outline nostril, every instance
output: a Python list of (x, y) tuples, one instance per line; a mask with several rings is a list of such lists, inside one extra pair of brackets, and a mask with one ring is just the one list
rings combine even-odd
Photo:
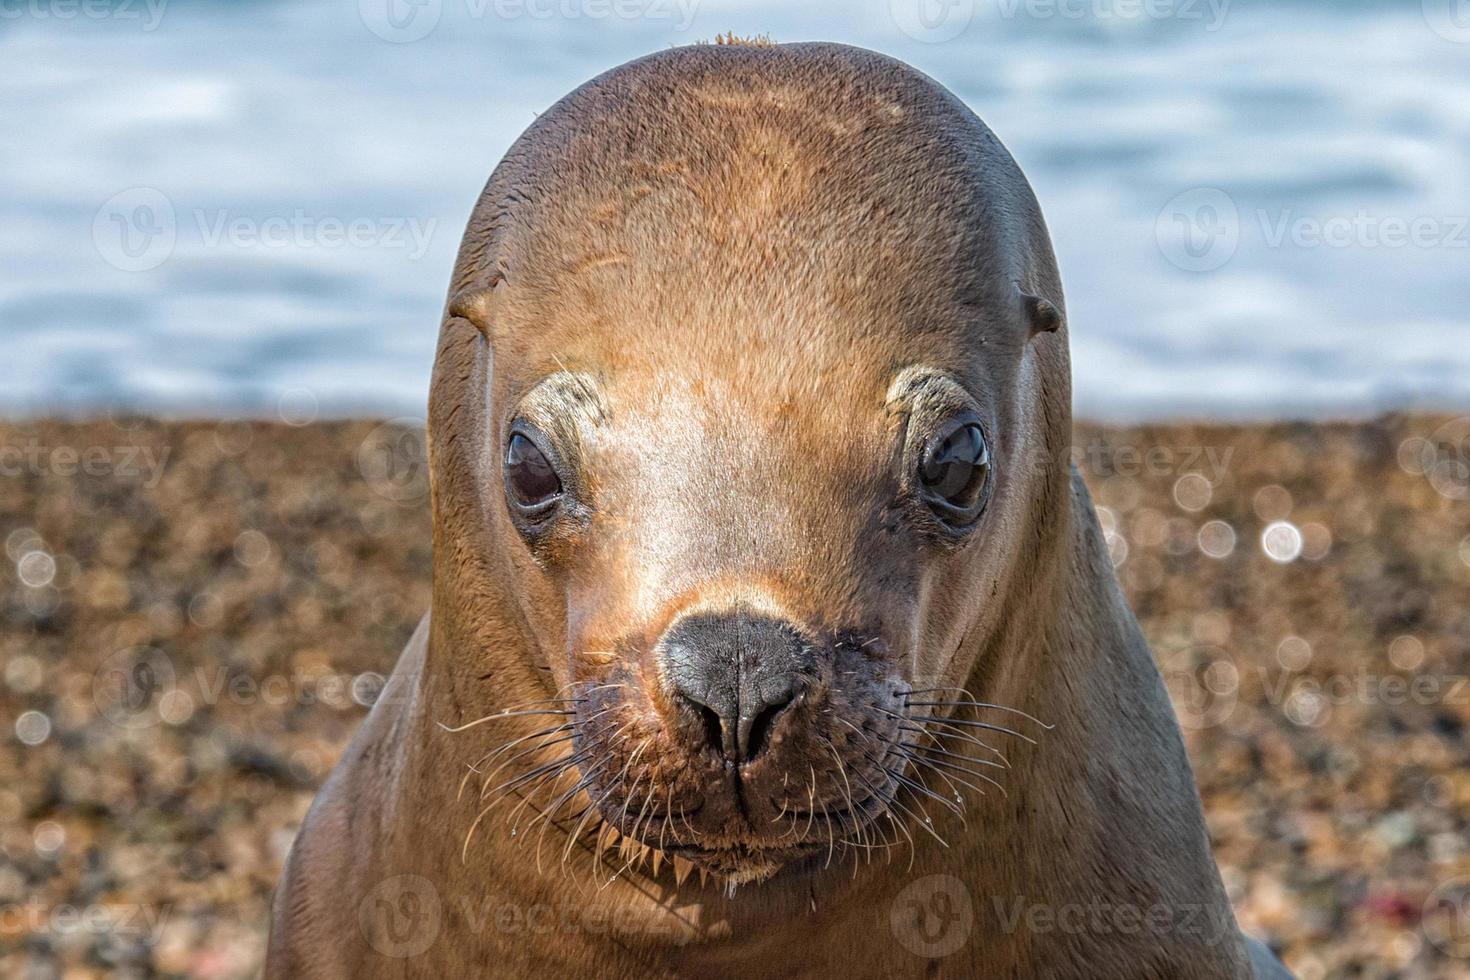
[(703, 726), (707, 745), (714, 750), (716, 754), (723, 754), (724, 746), (723, 725), (720, 717), (717, 712), (705, 705), (691, 700), (690, 704), (698, 710)]
[(775, 701), (764, 706), (751, 721), (742, 746), (744, 751), (742, 761), (747, 762), (753, 761), (763, 753), (770, 743), (771, 737), (779, 718), (794, 702), (794, 694), (788, 694)]
[(712, 747), (726, 766), (740, 766), (755, 760), (781, 740), (783, 716), (816, 669), (817, 648), (806, 641), (801, 630), (786, 620), (768, 618), (740, 609), (727, 613), (698, 613), (680, 616), (665, 630), (656, 647), (666, 691), (674, 698), (685, 739)]

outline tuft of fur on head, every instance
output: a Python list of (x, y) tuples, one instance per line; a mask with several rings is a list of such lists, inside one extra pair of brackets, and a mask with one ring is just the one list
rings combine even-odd
[[(770, 47), (775, 47), (777, 43), (772, 40), (769, 34), (758, 34), (742, 36), (737, 35), (733, 32), (726, 32), (722, 34), (717, 34), (714, 41), (714, 45), (725, 46)], [(697, 43), (705, 44), (709, 42), (701, 41)]]

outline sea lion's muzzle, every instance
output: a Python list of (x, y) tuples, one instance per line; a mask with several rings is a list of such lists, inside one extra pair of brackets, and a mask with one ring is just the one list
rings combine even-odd
[(693, 714), (700, 723), (707, 748), (722, 756), (727, 766), (745, 766), (759, 758), (790, 720), (795, 702), (807, 692), (813, 681), (817, 663), (814, 649), (792, 624), (742, 611), (727, 615), (702, 614), (678, 620), (658, 644), (658, 657), (676, 710)]
[(673, 616), (666, 628), (634, 655), (630, 639), (618, 665), (578, 685), (576, 753), (601, 817), (624, 834), (740, 881), (760, 878), (802, 856), (827, 851), (835, 840), (854, 835), (884, 812), (895, 794), (896, 755), (903, 752), (907, 686), (888, 645), (870, 634), (824, 630), (778, 613), (742, 605), (713, 609), (703, 607)]

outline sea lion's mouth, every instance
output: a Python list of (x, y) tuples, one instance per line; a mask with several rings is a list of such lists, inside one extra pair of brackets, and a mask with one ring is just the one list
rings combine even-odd
[(665, 853), (688, 861), (695, 866), (735, 884), (752, 883), (765, 880), (784, 868), (819, 855), (825, 846), (812, 842), (776, 847), (705, 847), (697, 845), (683, 845), (668, 848)]
[(863, 676), (844, 664), (845, 685), (834, 684), (830, 674), (809, 686), (807, 696), (789, 706), (764, 751), (740, 763), (714, 750), (696, 715), (661, 711), (632, 675), (620, 676), (591, 689), (577, 711), (592, 721), (580, 726), (574, 750), (598, 816), (621, 836), (734, 881), (761, 881), (782, 868), (822, 853), (834, 859), (852, 851), (871, 852), (898, 832), (890, 825), (885, 836), (878, 826), (903, 786), (900, 769), (908, 764), (904, 684), (875, 668)]
[[(805, 820), (813, 822), (821, 820), (842, 823), (860, 818), (867, 813), (881, 808), (886, 805), (886, 800), (879, 801), (877, 792), (849, 805), (831, 809), (806, 810), (798, 809), (787, 810), (784, 815), (795, 821)], [(773, 806), (780, 806), (777, 800), (770, 801)]]
[(950, 689), (916, 688), (860, 648), (836, 652), (799, 698), (791, 701), (758, 752), (743, 758), (719, 751), (694, 712), (668, 711), (632, 665), (624, 663), (568, 691), (570, 696), (521, 712), (551, 718), (541, 731), (510, 740), (486, 761), (484, 798), (510, 800), (511, 834), (524, 840), (533, 829), (537, 848), (553, 825), (568, 835), (562, 854), (589, 840), (599, 854), (614, 843), (629, 867), (661, 854), (737, 883), (765, 880), (785, 867), (808, 866), (814, 857), (829, 865), (884, 856), (934, 837), (943, 844), (945, 810), (960, 816), (978, 796), (1005, 791), (999, 780), (1010, 763), (994, 743), (1003, 738), (1032, 739), (1005, 722), (1032, 729), (1037, 720), (1015, 709), (970, 699), (951, 700)]

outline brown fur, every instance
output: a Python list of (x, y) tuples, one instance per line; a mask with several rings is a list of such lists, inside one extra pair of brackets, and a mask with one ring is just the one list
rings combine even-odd
[[(1043, 220), (1025, 179), (993, 134), (943, 88), (899, 62), (841, 45), (693, 46), (644, 58), (594, 79), (539, 118), (495, 171), (466, 232), (441, 333), (429, 417), (435, 539), (434, 604), (373, 711), (312, 807), (277, 891), (267, 975), (273, 977), (920, 977), (1250, 977), (1274, 975), (1270, 957), (1240, 937), (1211, 856), (1189, 765), (1153, 658), (1117, 586), (1085, 487), (1069, 465), (1070, 383), (1061, 287)], [(707, 777), (674, 726), (650, 649), (665, 625), (691, 608), (767, 604), (826, 644), (847, 631), (869, 651), (844, 655), (872, 676), (823, 675), (822, 702), (892, 740), (881, 707), (898, 682), (919, 689), (954, 687), (1052, 723), (1049, 731), (1012, 716), (979, 715), (1036, 737), (1006, 739), (1005, 793), (965, 794), (965, 821), (927, 800), (935, 840), (906, 813), (875, 814), (858, 839), (896, 842), (880, 853), (848, 843), (830, 867), (812, 849), (770, 850), (763, 820), (741, 829), (712, 804), (689, 830), (721, 853), (688, 863), (667, 861), (647, 827), (610, 806), (589, 811), (612, 826), (578, 834), (574, 820), (545, 824), (540, 868), (534, 840), (509, 834), (511, 797), (467, 838), (481, 784), (456, 797), (469, 765), (498, 745), (547, 727), (547, 718), (512, 716), (449, 733), (496, 712), (616, 682), (588, 700), (622, 721), (621, 734), (584, 727), (574, 745), (627, 774), (585, 790), (632, 803), (701, 798)], [(963, 542), (942, 542), (895, 502), (906, 433), (956, 401), (981, 413), (996, 461), (994, 493), (981, 526)], [(516, 532), (501, 490), (501, 450), (513, 414), (529, 414), (567, 447), (586, 507), (534, 542)], [(901, 925), (905, 887), (930, 888), (938, 874), (960, 879), (974, 914), (965, 942), (954, 952), (925, 951)], [(863, 771), (862, 744), (834, 739), (835, 767), (795, 733), (749, 778), (779, 796), (797, 759), (812, 763), (795, 781), (824, 807), (840, 797), (837, 775)], [(1166, 916), (1166, 926), (1137, 928), (1108, 915), (1040, 928), (1017, 910), (1084, 907)], [(579, 927), (530, 931), (523, 916), (575, 910)], [(566, 746), (532, 752), (497, 780), (566, 754)], [(385, 938), (371, 923), (396, 910), (407, 925)], [(428, 886), (402, 904), (404, 874)]]

